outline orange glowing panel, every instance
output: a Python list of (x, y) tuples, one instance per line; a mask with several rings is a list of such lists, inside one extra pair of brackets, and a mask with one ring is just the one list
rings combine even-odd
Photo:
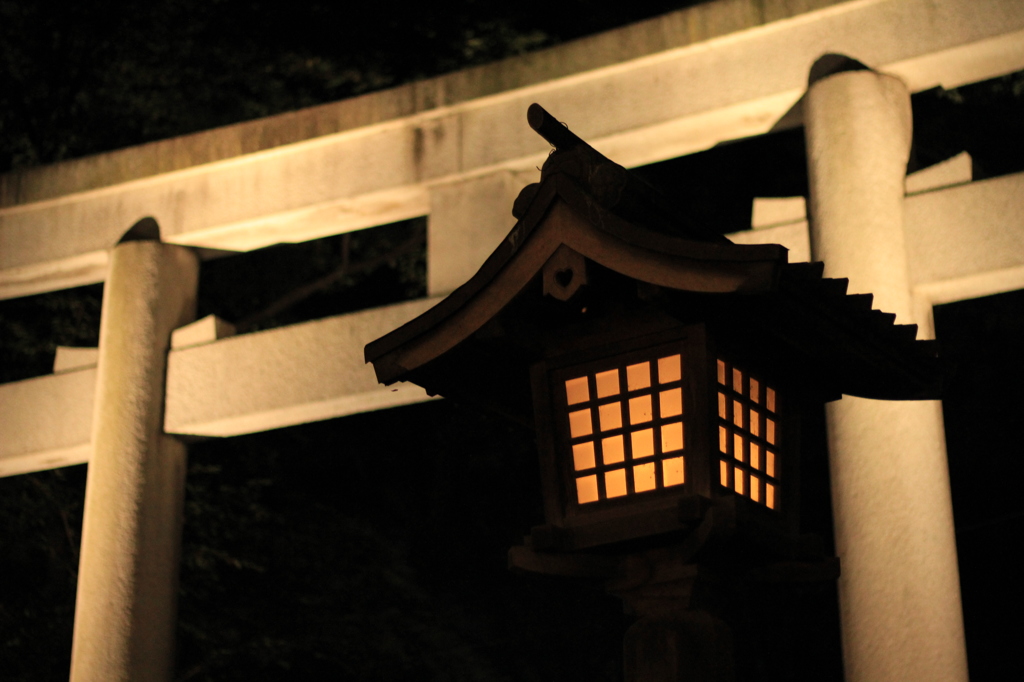
[(766, 428), (767, 434), (766, 436), (769, 443), (774, 445), (776, 442), (776, 428), (775, 421), (771, 419), (766, 419)]
[(580, 378), (570, 379), (565, 382), (566, 387), (567, 401), (569, 405), (572, 405), (588, 401), (589, 399), (589, 390), (587, 377), (578, 377)]
[(766, 388), (766, 403), (768, 410), (772, 412), (776, 412), (776, 408), (775, 391), (771, 388)]
[(619, 394), (620, 389), (619, 386), (619, 371), (616, 369), (596, 374), (597, 397), (602, 398)]
[(571, 436), (574, 438), (590, 435), (593, 431), (591, 416), (591, 411), (587, 409), (582, 410), (569, 413), (570, 429)]
[(751, 475), (749, 480), (750, 490), (750, 498), (756, 502), (760, 502), (760, 486), (761, 482), (759, 478), (755, 476)]
[(684, 457), (674, 457), (662, 461), (664, 486), (667, 487), (684, 484), (685, 478)]
[(624, 442), (622, 434), (602, 439), (602, 458), (605, 465), (617, 463), (624, 461)]
[(719, 417), (723, 419), (727, 419), (727, 401), (726, 397), (723, 393), (719, 393), (718, 395)]
[(658, 377), (659, 383), (664, 384), (681, 380), (681, 356), (677, 354), (658, 359)]
[(729, 470), (729, 466), (726, 461), (722, 460), (720, 463), (720, 482), (722, 486), (728, 487)]
[(653, 415), (652, 400), (650, 395), (643, 395), (629, 399), (629, 419), (631, 424), (638, 424), (648, 422), (653, 419)]
[(598, 496), (597, 475), (591, 475), (583, 477), (577, 479), (577, 485), (578, 503), (583, 504), (598, 500)]
[(627, 375), (627, 386), (629, 391), (634, 391), (650, 387), (651, 383), (650, 362), (644, 362), (626, 367)]
[(737, 432), (734, 436), (734, 449), (733, 453), (734, 457), (738, 460), (743, 461), (744, 447), (744, 438)]
[(770, 483), (766, 485), (766, 504), (769, 508), (774, 509), (776, 504), (775, 499), (775, 487)]
[(595, 455), (594, 444), (591, 440), (587, 442), (580, 443), (573, 446), (573, 455), (574, 467), (576, 471), (595, 468)]
[(675, 388), (660, 393), (659, 398), (659, 413), (662, 418), (667, 418), (681, 415), (683, 413), (682, 394), (681, 388)]
[(760, 470), (760, 447), (757, 443), (751, 442), (750, 445), (750, 463), (751, 467), (757, 470)]
[(778, 478), (776, 475), (775, 457), (774, 453), (769, 450), (766, 450), (766, 472), (770, 477), (774, 478)]
[(755, 403), (758, 403), (760, 399), (760, 386), (758, 381), (753, 378), (749, 378), (749, 393), (751, 401)]
[(718, 359), (717, 364), (717, 369), (718, 383), (724, 385), (727, 383), (726, 376), (726, 366), (724, 362)]
[(633, 467), (633, 475), (635, 492), (644, 492), (654, 490), (656, 486), (655, 473), (655, 464), (652, 462), (639, 465)]
[(760, 416), (758, 412), (753, 409), (750, 409), (749, 414), (749, 431), (755, 436), (760, 436)]
[(622, 418), (621, 403), (614, 402), (599, 406), (599, 411), (600, 427), (602, 431), (617, 429), (622, 427)]
[(626, 475), (625, 469), (618, 469), (604, 473), (605, 481), (606, 496), (609, 498), (619, 497), (627, 494)]
[(733, 371), (733, 390), (738, 393), (743, 394), (743, 375), (741, 371), (734, 368)]
[(638, 459), (654, 455), (654, 438), (653, 429), (644, 429), (631, 434), (632, 455), (633, 459)]
[(728, 454), (728, 430), (723, 426), (719, 426), (719, 443), (720, 451), (724, 454)]
[(738, 401), (733, 400), (733, 420), (736, 426), (740, 428), (744, 427), (743, 420), (744, 412), (743, 405)]
[(734, 488), (736, 492), (740, 494), (744, 494), (744, 472), (740, 468), (736, 467), (734, 470)]
[(684, 446), (683, 431), (683, 425), (680, 421), (674, 423), (666, 424), (661, 427), (661, 436), (662, 452), (665, 453), (682, 450)]

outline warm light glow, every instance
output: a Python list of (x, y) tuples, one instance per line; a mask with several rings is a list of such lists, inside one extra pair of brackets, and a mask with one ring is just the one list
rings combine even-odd
[(639, 424), (648, 422), (653, 419), (652, 399), (650, 395), (643, 395), (629, 400), (630, 424)]
[(635, 391), (651, 387), (650, 362), (644, 362), (638, 364), (627, 366), (627, 386), (629, 391)]
[(659, 359), (658, 364), (658, 375), (660, 384), (664, 384), (681, 381), (681, 356), (677, 354)]
[(637, 459), (653, 456), (655, 454), (653, 429), (645, 429), (631, 434), (632, 458)]
[(667, 459), (663, 461), (663, 472), (664, 484), (666, 487), (680, 485), (685, 482), (685, 469), (683, 457), (676, 457)]
[(583, 504), (595, 501), (599, 498), (598, 492), (597, 479), (597, 475), (590, 475), (576, 479), (577, 487), (578, 503)]
[(655, 464), (652, 462), (633, 467), (634, 488), (636, 492), (644, 492), (654, 490), (656, 486), (655, 471)]
[[(720, 468), (720, 485), (774, 509), (776, 504), (777, 483), (769, 483), (769, 479), (777, 482), (776, 452), (766, 446), (775, 445), (778, 434), (777, 420), (768, 418), (754, 405), (761, 405), (770, 412), (777, 413), (778, 406), (776, 392), (742, 370), (723, 360), (717, 360), (718, 380), (721, 385), (716, 392), (718, 397)], [(760, 476), (754, 472), (764, 472)]]
[(574, 438), (590, 435), (593, 432), (591, 418), (591, 414), (589, 409), (569, 413), (570, 427), (570, 435)]
[(608, 371), (599, 373), (595, 375), (597, 390), (597, 398), (603, 398), (619, 394), (619, 375), (618, 370), (610, 370)]
[(624, 444), (622, 435), (618, 435), (602, 439), (602, 460), (605, 465), (613, 464), (623, 462), (625, 458)]
[(568, 405), (572, 405), (589, 401), (589, 390), (587, 377), (580, 377), (568, 380), (565, 382)]
[(625, 469), (618, 469), (605, 473), (605, 482), (606, 494), (608, 498), (620, 497), (627, 494), (626, 475)]
[(580, 443), (573, 446), (573, 452), (574, 466), (577, 471), (595, 468), (595, 454), (593, 442), (589, 441), (588, 442)]
[(678, 416), (683, 413), (682, 394), (681, 388), (676, 388), (665, 391), (662, 391), (659, 396), (659, 413), (662, 418), (668, 418)]
[(621, 403), (615, 402), (599, 406), (600, 427), (602, 432), (620, 428), (622, 427), (622, 418)]
[(661, 428), (662, 452), (667, 453), (684, 449), (683, 428), (683, 424), (679, 422), (663, 425)]
[[(576, 478), (576, 495), (580, 505), (683, 484), (685, 479), (685, 446), (683, 417), (685, 410), (682, 385), (682, 354), (673, 354), (664, 357), (626, 364), (564, 380), (567, 404), (576, 408), (567, 412), (574, 471), (587, 473)], [(601, 433), (600, 443), (591, 439), (596, 429)], [(621, 468), (626, 460), (636, 461), (632, 466)]]

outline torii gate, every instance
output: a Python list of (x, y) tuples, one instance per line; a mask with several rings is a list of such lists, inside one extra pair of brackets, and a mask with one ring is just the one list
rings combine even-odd
[[(466, 279), (512, 226), (507, 207), (547, 152), (521, 121), (529, 102), (540, 101), (613, 159), (635, 166), (700, 151), (719, 142), (804, 125), (808, 143), (811, 222), (785, 202), (755, 203), (754, 230), (733, 235), (735, 241), (785, 244), (793, 260), (824, 259), (832, 276), (850, 277), (852, 291), (873, 290), (882, 306), (932, 336), (932, 305), (1024, 288), (1024, 173), (974, 183), (961, 158), (903, 179), (910, 139), (908, 94), (938, 85), (953, 87), (1024, 69), (1024, 5), (1014, 0), (719, 0), (549, 50), (323, 106), (0, 177), (0, 296), (8, 298), (105, 281), (100, 349), (58, 352), (54, 374), (0, 386), (0, 476), (89, 462), (72, 680), (169, 680), (185, 450), (178, 436), (233, 436), (425, 400), (418, 388), (379, 388), (362, 360), (362, 345), (414, 316)], [(840, 594), (846, 674), (850, 682), (915, 679), (966, 680), (967, 672), (940, 406), (936, 403), (879, 404), (846, 398), (829, 409), (829, 430), (837, 547), (844, 566)], [(190, 324), (199, 264), (208, 249), (246, 251), (285, 241), (303, 241), (428, 214), (428, 298), (248, 335), (232, 336), (230, 326), (212, 318)], [(847, 54), (877, 70), (837, 73), (807, 86), (809, 69), (825, 53)]]

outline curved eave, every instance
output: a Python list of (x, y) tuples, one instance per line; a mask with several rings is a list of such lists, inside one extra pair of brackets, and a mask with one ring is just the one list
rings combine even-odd
[(663, 235), (626, 222), (597, 203), (570, 178), (560, 174), (545, 179), (523, 217), (474, 276), (437, 305), (391, 333), (367, 345), (364, 358), (373, 363), (379, 381), (387, 385), (454, 348), (494, 317), (527, 285), (562, 244), (590, 260), (633, 279), (669, 289), (703, 293), (763, 293), (772, 291), (778, 281), (780, 268), (788, 261), (786, 248), (776, 245), (742, 245), (700, 242)]

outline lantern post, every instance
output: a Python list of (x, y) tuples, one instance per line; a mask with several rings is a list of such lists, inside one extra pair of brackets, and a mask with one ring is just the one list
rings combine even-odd
[(913, 400), (937, 397), (942, 379), (933, 343), (916, 340), (916, 326), (894, 324), (894, 316), (872, 309), (870, 295), (846, 295), (847, 280), (823, 278), (822, 263), (788, 263), (786, 249), (777, 245), (738, 245), (687, 218), (686, 211), (623, 167), (604, 157), (536, 104), (527, 112), (530, 125), (554, 146), (538, 182), (525, 188), (514, 203), (515, 228), (472, 278), (429, 311), (365, 347), (380, 382), (412, 381), (437, 395), (465, 401), (531, 427), (536, 434), (545, 516), (508, 555), (511, 569), (601, 580), (636, 619), (625, 639), (626, 680), (735, 680), (737, 645), (730, 621), (760, 584), (835, 580), (840, 565), (799, 529), (800, 430), (807, 415), (845, 394), (880, 399)]

